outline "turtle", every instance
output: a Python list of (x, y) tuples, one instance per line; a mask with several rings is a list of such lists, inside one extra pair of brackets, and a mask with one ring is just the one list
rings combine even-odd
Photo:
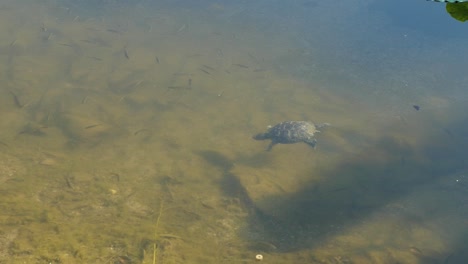
[(272, 141), (266, 149), (266, 151), (270, 151), (276, 144), (292, 144), (300, 142), (304, 142), (314, 148), (315, 148), (317, 142), (314, 136), (315, 133), (320, 132), (318, 129), (331, 125), (327, 123), (319, 124), (315, 124), (311, 122), (303, 121), (284, 121), (273, 126), (269, 126), (268, 130), (264, 133), (260, 133), (253, 136), (253, 139), (258, 140), (265, 140), (269, 139)]

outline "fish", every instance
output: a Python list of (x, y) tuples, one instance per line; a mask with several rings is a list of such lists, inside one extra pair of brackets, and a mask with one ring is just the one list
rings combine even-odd
[(198, 69), (205, 73), (209, 75), (212, 74), (206, 70), (202, 68), (200, 68)]
[(130, 58), (126, 45), (124, 48), (124, 55), (127, 60), (131, 59)]
[(18, 97), (15, 93), (10, 90), (9, 91), (13, 98), (14, 103), (16, 107), (21, 108), (24, 106), (20, 101)]
[(85, 129), (89, 129), (102, 125), (100, 124), (93, 124), (95, 125), (90, 125), (83, 128)]
[(210, 70), (214, 71), (215, 69), (214, 68), (207, 65), (202, 65), (203, 67), (209, 70)]
[(108, 29), (107, 30), (107, 31), (113, 33), (117, 34), (121, 34), (122, 32), (119, 30), (114, 29), (110, 28)]
[(102, 61), (102, 59), (98, 57), (92, 56), (87, 56), (87, 58), (93, 59), (97, 61)]
[(168, 86), (167, 89), (170, 90), (168, 89), (175, 90), (189, 90), (191, 89), (190, 85), (189, 87), (183, 86)]
[(420, 109), (420, 106), (416, 105), (413, 105), (413, 108), (417, 111), (421, 110)]
[(250, 68), (246, 65), (240, 64), (232, 64), (232, 65), (242, 68)]
[(461, 3), (468, 2), (468, 0), (426, 0), (429, 1), (437, 2), (446, 3)]

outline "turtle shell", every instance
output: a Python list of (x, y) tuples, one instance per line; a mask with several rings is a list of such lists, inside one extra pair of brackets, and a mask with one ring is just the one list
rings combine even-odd
[(286, 121), (278, 124), (274, 126), (269, 128), (265, 133), (256, 134), (253, 138), (256, 140), (263, 140), (270, 139), (271, 141), (270, 145), (266, 149), (267, 151), (271, 150), (274, 145), (279, 144), (291, 144), (301, 142), (307, 143), (309, 145), (315, 148), (316, 140), (314, 134), (318, 132), (317, 128), (330, 125), (327, 123), (317, 125), (313, 123), (304, 121)]
[(270, 128), (267, 132), (269, 139), (276, 143), (285, 144), (291, 144), (299, 142), (309, 142), (314, 139), (314, 135), (317, 131), (315, 124), (310, 123), (305, 121), (285, 121), (274, 126)]

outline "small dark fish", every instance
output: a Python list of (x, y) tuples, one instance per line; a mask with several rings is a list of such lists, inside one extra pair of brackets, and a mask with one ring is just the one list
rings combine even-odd
[(87, 58), (93, 59), (97, 61), (102, 61), (102, 59), (98, 57), (92, 56), (87, 56)]
[(129, 60), (130, 59), (129, 54), (127, 48), (128, 47), (124, 47), (124, 54), (125, 58)]
[(173, 90), (190, 90), (191, 88), (192, 87), (178, 86), (169, 86), (166, 88)]
[(135, 136), (143, 132), (148, 132), (151, 130), (147, 129), (143, 128), (144, 129), (140, 129), (134, 132), (134, 134)]
[(232, 64), (235, 66), (242, 68), (250, 68), (246, 65), (240, 64)]
[(420, 106), (416, 105), (413, 105), (413, 108), (417, 111), (421, 110), (420, 109)]
[(159, 60), (158, 56), (155, 56), (156, 63), (159, 64), (160, 64), (160, 60)]
[(207, 65), (201, 65), (207, 69), (214, 71), (215, 69), (214, 68)]
[(65, 181), (67, 186), (71, 189), (75, 189), (75, 187), (74, 180), (75, 180), (73, 175), (67, 174), (68, 175), (64, 175)]
[(69, 47), (75, 47), (71, 44), (65, 43), (60, 43), (58, 44), (64, 46)]
[(95, 125), (90, 125), (85, 127), (84, 129), (89, 129), (102, 125), (100, 124), (93, 124)]
[(188, 79), (188, 86), (190, 90), (192, 86), (192, 79), (190, 79), (192, 78)]
[(121, 34), (122, 32), (118, 30), (114, 29), (107, 29), (107, 31), (113, 33), (117, 34)]
[(164, 92), (166, 93), (171, 90), (176, 91), (186, 91), (191, 90), (191, 87), (185, 86), (168, 86), (166, 91)]
[(10, 92), (12, 96), (16, 107), (20, 108), (24, 107), (23, 106), (20, 102), (16, 94), (14, 93), (10, 90), (8, 91)]
[(211, 74), (211, 73), (204, 69), (200, 68), (201, 71), (209, 75)]

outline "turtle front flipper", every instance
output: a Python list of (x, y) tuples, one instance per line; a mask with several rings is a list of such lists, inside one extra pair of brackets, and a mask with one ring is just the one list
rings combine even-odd
[(306, 141), (303, 141), (310, 146), (315, 149), (316, 148), (317, 140), (314, 138)]
[(277, 142), (272, 140), (271, 142), (265, 150), (266, 151), (268, 152), (272, 150), (270, 149), (274, 148), (272, 147), (277, 144)]

